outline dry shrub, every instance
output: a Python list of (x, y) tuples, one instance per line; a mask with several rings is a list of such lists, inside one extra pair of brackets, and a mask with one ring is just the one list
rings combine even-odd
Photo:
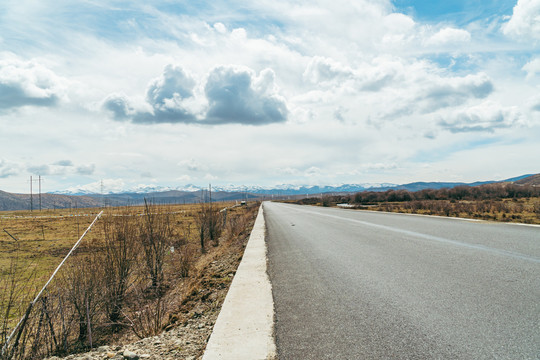
[(28, 328), (24, 329), (18, 333), (15, 333), (10, 343), (6, 344), (7, 339), (12, 333), (15, 326), (25, 313), (32, 309), (27, 305), (33, 300), (36, 293), (36, 275), (35, 271), (27, 271), (23, 267), (19, 257), (19, 244), (17, 243), (15, 249), (14, 254), (6, 268), (1, 268), (0, 273), (1, 277), (0, 282), (0, 359), (15, 359), (22, 358), (25, 353), (25, 346), (28, 336)]
[(533, 211), (536, 215), (536, 217), (540, 219), (540, 201), (536, 201), (538, 202), (535, 202), (533, 207)]
[(121, 318), (122, 310), (127, 292), (133, 281), (132, 276), (138, 255), (137, 230), (132, 217), (126, 211), (118, 216), (108, 216), (103, 219), (103, 232), (102, 255), (98, 260), (103, 270), (103, 298), (105, 311), (109, 320), (112, 324), (115, 331), (119, 328), (116, 325)]
[(184, 278), (188, 277), (192, 268), (195, 257), (195, 250), (189, 244), (185, 244), (180, 247), (177, 252), (175, 250), (176, 255), (175, 264), (177, 264), (180, 277)]
[(150, 293), (143, 283), (138, 285), (133, 292), (133, 301), (130, 307), (126, 311), (125, 317), (129, 322), (131, 330), (137, 337), (141, 339), (159, 334), (163, 330), (164, 320), (169, 307), (162, 293), (155, 288), (151, 288)]
[(92, 348), (92, 328), (101, 306), (103, 302), (103, 286), (102, 281), (105, 277), (101, 266), (102, 260), (97, 254), (84, 257), (80, 256), (73, 260), (64, 273), (64, 287), (67, 300), (73, 306), (78, 324), (78, 340), (81, 345), (87, 342)]
[(172, 242), (172, 233), (170, 210), (163, 207), (152, 206), (145, 200), (145, 205), (144, 220), (139, 223), (139, 240), (142, 247), (147, 271), (152, 283), (152, 287), (158, 289), (163, 285), (164, 271), (163, 271), (165, 256), (169, 250)]
[(220, 210), (212, 204), (201, 203), (199, 210), (195, 218), (197, 225), (201, 250), (204, 254), (207, 240), (211, 241), (213, 246), (219, 246), (219, 240), (222, 230), (222, 220)]
[(236, 239), (240, 237), (240, 236), (245, 230), (249, 222), (249, 214), (242, 214), (234, 213), (229, 216), (227, 222), (226, 229), (230, 239)]

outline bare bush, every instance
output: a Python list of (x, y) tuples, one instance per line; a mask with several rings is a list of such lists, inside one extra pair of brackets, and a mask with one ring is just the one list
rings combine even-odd
[(132, 220), (132, 217), (125, 213), (121, 216), (109, 217), (103, 218), (103, 248), (102, 255), (96, 260), (100, 263), (103, 270), (103, 298), (105, 310), (109, 320), (113, 325), (113, 329), (117, 329), (116, 325), (121, 317), (123, 307), (126, 293), (131, 284), (131, 275), (134, 270), (134, 266), (137, 258), (138, 250), (136, 239), (136, 227)]
[(179, 275), (184, 278), (188, 277), (190, 272), (193, 265), (195, 253), (194, 249), (188, 244), (186, 244), (181, 246), (177, 252), (177, 259), (176, 263), (178, 264)]
[(206, 239), (207, 240), (211, 241), (214, 246), (219, 246), (219, 238), (221, 234), (222, 230), (222, 225), (221, 214), (217, 208), (211, 204), (201, 203), (199, 211), (196, 217), (196, 221), (198, 229), (201, 248), (201, 250), (204, 254), (205, 250)]
[(96, 255), (85, 257), (80, 257), (66, 269), (64, 279), (64, 288), (67, 299), (74, 309), (76, 314), (79, 326), (78, 340), (81, 345), (87, 342), (92, 348), (92, 326), (102, 303), (102, 287), (101, 280), (105, 274), (101, 271), (100, 260)]
[(19, 245), (17, 242), (14, 254), (6, 268), (0, 268), (1, 279), (0, 286), (0, 359), (15, 359), (24, 357), (26, 337), (27, 339), (28, 329), (21, 329), (18, 333), (14, 333), (14, 341), (8, 344), (6, 343), (9, 337), (13, 332), (16, 322), (24, 316), (28, 318), (30, 314), (31, 308), (29, 304), (36, 292), (35, 271), (26, 271), (21, 262), (19, 256)]
[(127, 311), (126, 317), (130, 324), (130, 328), (135, 335), (141, 339), (159, 334), (163, 329), (164, 319), (168, 309), (167, 303), (164, 297), (159, 294), (155, 295), (156, 289), (152, 289), (150, 295), (146, 290), (144, 286), (138, 286), (133, 295), (136, 300)]
[(536, 215), (536, 217), (540, 218), (540, 201), (538, 201), (534, 203), (533, 207), (533, 211)]
[(164, 209), (149, 205), (145, 198), (145, 207), (144, 220), (139, 225), (139, 239), (144, 253), (144, 257), (146, 268), (152, 283), (152, 287), (157, 289), (162, 285), (164, 273), (163, 271), (165, 256), (170, 247), (172, 235), (170, 213)]

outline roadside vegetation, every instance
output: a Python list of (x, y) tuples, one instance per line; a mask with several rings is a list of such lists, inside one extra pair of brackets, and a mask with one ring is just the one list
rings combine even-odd
[[(215, 264), (226, 254), (239, 261), (258, 210), (258, 203), (247, 206), (210, 203), (195, 205), (157, 205), (146, 202), (145, 206), (116, 208), (73, 210), (0, 212), (0, 337), (1, 359), (41, 359), (53, 355), (60, 356), (83, 351), (112, 342), (123, 342), (155, 335), (183, 323), (195, 306), (218, 310), (224, 298), (212, 296), (212, 288), (226, 289), (232, 280), (231, 274), (209, 274), (210, 263)], [(70, 257), (38, 301), (29, 308), (29, 304), (76, 241), (102, 209), (104, 214)], [(26, 312), (27, 319), (10, 340), (6, 342), (16, 325)]]
[(324, 206), (337, 206), (344, 203), (348, 207), (358, 209), (445, 216), (460, 217), (507, 222), (516, 222), (532, 224), (540, 224), (540, 186), (503, 183), (496, 183), (478, 186), (460, 186), (449, 189), (445, 188), (436, 190), (430, 189), (413, 192), (405, 190), (390, 190), (383, 192), (367, 191), (349, 195), (325, 196), (299, 200), (295, 203)]

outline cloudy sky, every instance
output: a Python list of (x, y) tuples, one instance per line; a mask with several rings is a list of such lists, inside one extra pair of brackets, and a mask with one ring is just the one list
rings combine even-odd
[(84, 186), (98, 190), (101, 179), (109, 192), (141, 185), (181, 186), (188, 183), (226, 185), (324, 184), (429, 181), (468, 181), (501, 179), (540, 171), (540, 0), (450, 0), (442, 2), (407, 0), (309, 0), (209, 1), (3, 0), (0, 4), (0, 191), (29, 192), (29, 177), (42, 175), (44, 192)]

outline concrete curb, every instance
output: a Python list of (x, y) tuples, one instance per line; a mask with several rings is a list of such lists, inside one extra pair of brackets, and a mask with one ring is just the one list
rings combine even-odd
[(273, 334), (274, 312), (271, 285), (267, 273), (266, 258), (265, 225), (263, 210), (263, 206), (261, 205), (243, 257), (226, 297), (203, 356), (203, 360), (225, 359), (236, 360), (260, 360), (277, 359), (276, 348)]

